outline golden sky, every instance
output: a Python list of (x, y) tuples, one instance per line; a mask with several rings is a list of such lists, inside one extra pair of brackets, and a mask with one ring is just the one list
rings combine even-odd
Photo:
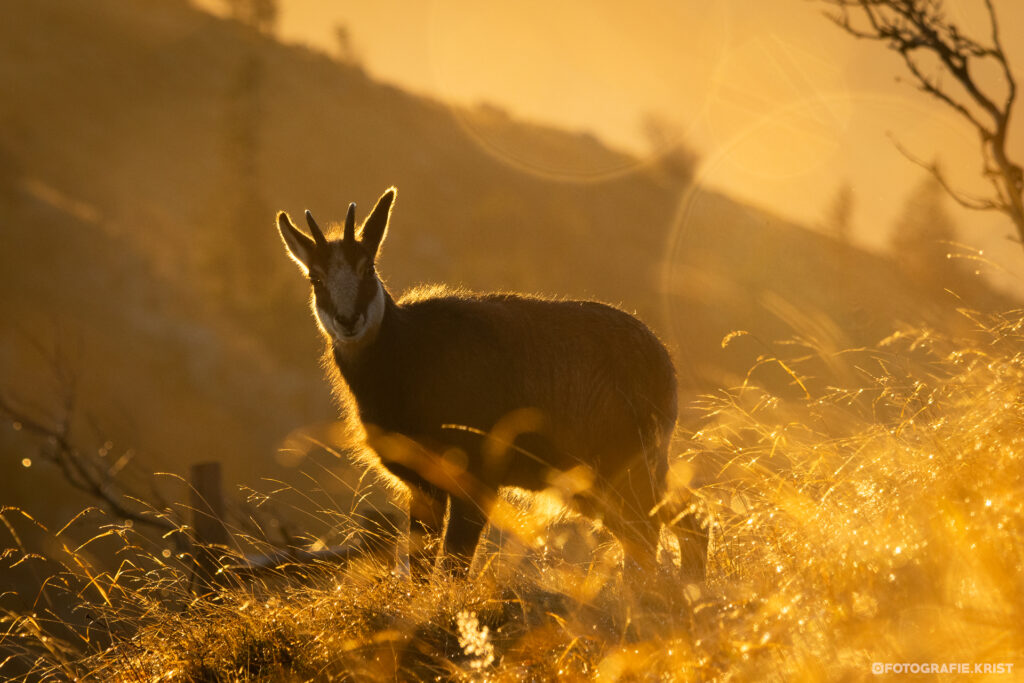
[[(458, 105), (491, 102), (521, 118), (594, 133), (608, 143), (643, 157), (651, 154), (641, 123), (651, 113), (671, 122), (702, 159), (698, 173), (703, 184), (812, 226), (820, 222), (840, 183), (851, 182), (855, 193), (855, 239), (867, 246), (881, 249), (910, 189), (924, 173), (900, 156), (889, 135), (922, 158), (937, 158), (966, 189), (984, 193), (975, 133), (948, 110), (894, 77), (903, 74), (900, 60), (877, 44), (854, 40), (823, 18), (820, 4), (807, 0), (591, 0), (474, 2), (470, 0), (354, 0), (282, 0), (278, 37), (337, 54), (336, 27), (347, 26), (356, 55), (375, 78)], [(1005, 239), (1013, 230), (999, 215), (955, 211), (964, 241), (1018, 275), (1000, 274), (999, 282), (1024, 292), (1024, 258), (1019, 247)], [(1011, 37), (1024, 34), (1024, 4), (1018, 0), (996, 0), (1004, 43), (1020, 80), (1024, 81), (1024, 47)], [(979, 0), (953, 0), (946, 5), (960, 26), (982, 38), (989, 34)], [(1023, 112), (1019, 112), (1011, 146), (1018, 160), (1024, 158)], [(205, 7), (220, 8), (222, 0), (196, 0)], [(586, 181), (562, 175), (560, 182)]]

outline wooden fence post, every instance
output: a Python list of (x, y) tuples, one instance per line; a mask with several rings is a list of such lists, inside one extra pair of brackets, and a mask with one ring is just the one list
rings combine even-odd
[(191, 468), (190, 473), (193, 538), (193, 552), (195, 564), (192, 580), (193, 590), (214, 585), (217, 581), (218, 564), (216, 545), (226, 546), (229, 542), (229, 535), (223, 520), (225, 507), (222, 489), (222, 475), (220, 462), (204, 462), (195, 464)]

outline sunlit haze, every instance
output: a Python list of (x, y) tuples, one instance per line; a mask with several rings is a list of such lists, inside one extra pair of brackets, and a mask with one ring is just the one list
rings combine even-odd
[(9, 0), (0, 23), (0, 631), (0, 681), (807, 681), (922, 676), (1024, 681), (1024, 113), (1024, 0)]
[[(333, 55), (339, 53), (337, 27), (347, 28), (352, 52), (375, 77), (462, 107), (488, 102), (524, 119), (595, 134), (608, 144), (644, 159), (655, 153), (644, 130), (644, 118), (653, 115), (673, 124), (681, 138), (701, 155), (700, 182), (812, 227), (817, 226), (840, 183), (849, 182), (855, 191), (854, 240), (874, 249), (883, 246), (909, 190), (924, 173), (898, 153), (894, 140), (927, 161), (937, 158), (962, 188), (984, 194), (976, 134), (952, 112), (898, 79), (904, 68), (898, 57), (866, 41), (856, 41), (825, 19), (821, 4), (794, 0), (701, 2), (694, 0), (589, 1), (480, 3), (458, 0), (333, 3), (319, 0), (284, 0), (280, 6), (279, 35), (283, 41), (305, 43)], [(967, 212), (953, 206), (963, 241), (1017, 276), (993, 267), (992, 277), (1006, 288), (1024, 289), (1010, 222), (1000, 216)], [(989, 30), (979, 2), (959, 0), (946, 4), (962, 26), (986, 38)], [(997, 0), (1005, 37), (1024, 32), (1024, 4)], [(1012, 65), (1024, 70), (1024, 46), (1009, 40), (1006, 46)], [(1018, 130), (1010, 149), (1022, 156), (1024, 137)], [(220, 0), (196, 0), (215, 12), (224, 8)], [(567, 182), (581, 178), (550, 171)], [(593, 168), (594, 175), (615, 169)]]

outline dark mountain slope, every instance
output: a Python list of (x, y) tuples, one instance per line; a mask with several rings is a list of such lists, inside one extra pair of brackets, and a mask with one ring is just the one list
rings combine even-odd
[[(401, 191), (381, 270), (396, 290), (419, 282), (442, 281), (484, 289), (521, 289), (550, 294), (597, 297), (637, 311), (672, 343), (689, 396), (741, 376), (754, 358), (747, 348), (721, 350), (720, 338), (732, 329), (748, 329), (769, 341), (813, 329), (836, 344), (874, 343), (901, 321), (947, 324), (952, 308), (939, 293), (916, 290), (903, 280), (896, 263), (849, 248), (714, 193), (698, 193), (677, 220), (683, 190), (644, 168), (600, 181), (559, 182), (524, 169), (523, 159), (564, 158), (561, 169), (628, 167), (632, 161), (588, 136), (514, 121), (487, 108), (460, 112), (373, 81), (356, 67), (339, 65), (321, 54), (278, 43), (238, 25), (203, 14), (180, 0), (1, 1), (0, 31), (0, 226), (0, 287), (4, 288), (0, 363), (7, 393), (47, 397), (25, 336), (55, 336), (81, 339), (83, 388), (89, 406), (116, 439), (165, 455), (165, 469), (212, 457), (230, 463), (229, 479), (250, 479), (266, 471), (274, 449), (289, 429), (333, 416), (318, 366), (319, 342), (306, 307), (305, 286), (284, 255), (273, 226), (273, 210), (310, 208), (323, 220), (340, 217), (353, 198), (364, 213), (384, 188), (395, 183)], [(999, 300), (979, 289), (982, 304)]]

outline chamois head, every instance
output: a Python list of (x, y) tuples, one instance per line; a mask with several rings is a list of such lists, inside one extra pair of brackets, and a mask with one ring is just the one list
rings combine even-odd
[(337, 347), (357, 345), (374, 337), (384, 315), (385, 298), (384, 290), (375, 270), (375, 260), (386, 233), (392, 207), (397, 191), (393, 186), (383, 194), (358, 232), (355, 225), (355, 203), (350, 204), (341, 239), (328, 239), (307, 210), (305, 214), (312, 238), (300, 231), (283, 210), (278, 215), (278, 228), (289, 254), (309, 280), (313, 291), (312, 305), (319, 326)]

